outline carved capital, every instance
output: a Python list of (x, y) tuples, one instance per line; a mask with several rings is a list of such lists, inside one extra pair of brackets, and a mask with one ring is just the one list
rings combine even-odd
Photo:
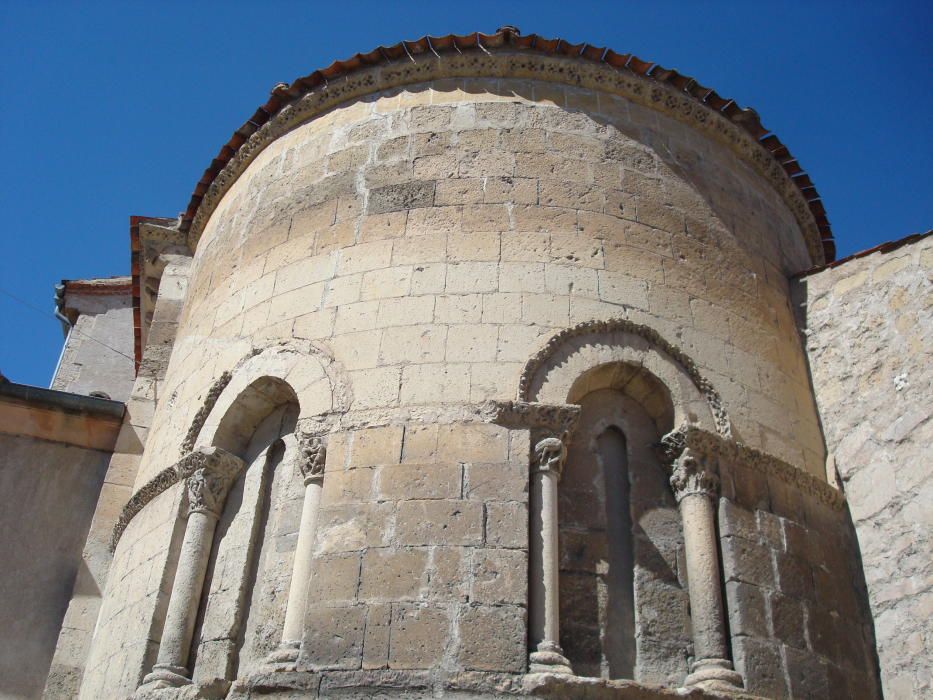
[(656, 448), (660, 459), (673, 473), (681, 455), (688, 450), (714, 474), (732, 473), (735, 479), (743, 479), (748, 472), (755, 472), (771, 480), (777, 480), (817, 500), (828, 508), (838, 511), (844, 509), (845, 501), (842, 493), (824, 480), (810, 474), (805, 471), (774, 456), (727, 438), (711, 433), (693, 425), (686, 424), (664, 436)]
[(203, 455), (205, 464), (195, 469), (187, 478), (188, 514), (201, 513), (219, 517), (221, 513), (230, 487), (243, 469), (244, 463), (236, 456), (224, 451), (218, 451), (211, 454)]
[(693, 495), (700, 495), (712, 498), (718, 494), (719, 486), (719, 478), (701, 456), (691, 448), (686, 448), (675, 461), (670, 482), (675, 498), (679, 502), (685, 497)]
[(326, 453), (326, 444), (323, 437), (309, 435), (305, 433), (296, 433), (298, 444), (298, 467), (304, 479), (305, 485), (323, 476)]
[(556, 437), (546, 437), (535, 443), (532, 464), (532, 471), (553, 472), (559, 480), (562, 473), (563, 466), (567, 455), (567, 448), (564, 440)]

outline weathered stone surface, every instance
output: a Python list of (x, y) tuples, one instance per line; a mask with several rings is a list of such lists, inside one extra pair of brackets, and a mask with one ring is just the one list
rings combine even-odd
[(392, 185), (373, 189), (370, 193), (368, 212), (374, 214), (411, 209), (421, 207), (430, 206), (434, 197), (434, 181), (424, 181)]
[[(723, 566), (727, 582), (731, 580), (746, 582), (764, 588), (774, 588), (774, 578), (770, 551), (766, 546), (737, 537), (722, 537)], [(793, 586), (795, 581), (788, 580), (788, 586)]]
[(406, 548), (398, 549), (380, 548), (368, 550), (363, 557), (362, 579), (359, 590), (361, 599), (394, 601), (411, 600), (417, 598), (422, 584), (422, 577), (428, 561), (428, 551), (424, 548)]
[[(775, 698), (788, 697), (788, 688), (785, 680), (780, 648), (777, 644), (750, 637), (740, 637), (733, 640), (736, 668), (742, 673), (746, 689), (750, 692), (764, 697)], [(818, 696), (800, 696), (804, 697), (820, 697)]]
[(470, 599), (478, 603), (495, 604), (509, 603), (510, 604), (525, 605), (527, 600), (527, 554), (519, 550), (476, 549), (473, 554)]
[(452, 500), (422, 500), (400, 502), (397, 523), (397, 536), (399, 544), (412, 545), (481, 545), (483, 535), (483, 505), (472, 501)]
[(522, 607), (504, 605), (502, 606), (472, 606), (461, 610), (458, 623), (460, 641), (458, 655), (458, 659), (464, 668), (471, 670), (486, 670), (512, 672), (521, 672), (525, 669), (527, 652), (525, 630), (526, 610)]
[(770, 601), (771, 629), (775, 638), (785, 644), (800, 649), (806, 649), (804, 617), (804, 606), (800, 601), (780, 594), (771, 594)]
[[(295, 428), (283, 416), (253, 455), (251, 472), (269, 474), (262, 488), (242, 491), (221, 527), (211, 589), (237, 601), (222, 609), (246, 619), (234, 689), (240, 696), (302, 696), (491, 697), (533, 692), (546, 697), (667, 697), (674, 691), (644, 688), (644, 683), (682, 684), (690, 656), (709, 650), (689, 641), (717, 638), (715, 608), (718, 566), (692, 567), (708, 575), (689, 604), (683, 533), (668, 477), (652, 451), (661, 436), (686, 419), (776, 457), (722, 467), (722, 500), (701, 501), (712, 543), (717, 502), (734, 659), (763, 693), (787, 697), (789, 676), (805, 692), (818, 692), (838, 663), (851, 670), (863, 644), (844, 649), (838, 638), (862, 628), (857, 586), (836, 590), (854, 571), (849, 543), (833, 536), (843, 525), (818, 510), (834, 499), (798, 474), (824, 476), (824, 448), (803, 353), (788, 304), (787, 276), (814, 263), (784, 191), (797, 192), (780, 168), (762, 167), (763, 148), (720, 113), (696, 120), (693, 101), (655, 81), (644, 95), (637, 74), (534, 53), (507, 58), (543, 71), (540, 81), (508, 76), (517, 69), (492, 51), (440, 57), (430, 52), (352, 76), (302, 97), (257, 130), (218, 188), (207, 192), (190, 240), (196, 248), (176, 342), (149, 354), (166, 365), (146, 412), (149, 445), (139, 464), (139, 485), (164, 471), (222, 372), (232, 379), (193, 437), (246, 450), (271, 409), (294, 405), (293, 421), (328, 446), (319, 510), (306, 551), (312, 553), (300, 668), (314, 673), (281, 672), (281, 685), (258, 662), (281, 625), (290, 580), (305, 493), (293, 465), (267, 465), (257, 455)], [(521, 678), (528, 663), (529, 613), (543, 596), (529, 596), (529, 524), (539, 524), (542, 505), (528, 502), (534, 455), (543, 425), (495, 425), (489, 401), (535, 400), (537, 371), (565, 373), (566, 383), (547, 383), (551, 403), (576, 402), (601, 390), (618, 392), (605, 406), (643, 416), (645, 431), (607, 414), (599, 430), (622, 425), (626, 443), (611, 463), (628, 462), (616, 481), (578, 459), (557, 487), (561, 586), (588, 577), (560, 611), (570, 647), (591, 644), (593, 666), (577, 670), (601, 675), (600, 618), (617, 631), (622, 572), (633, 573), (637, 683), (588, 679)], [(172, 575), (178, 500), (162, 512), (157, 498), (135, 517), (116, 555), (82, 691), (85, 698), (129, 695), (154, 654)], [(819, 612), (801, 639), (792, 632), (802, 600)], [(924, 425), (912, 413), (891, 429), (895, 442)], [(557, 334), (613, 319), (599, 336)], [(608, 527), (631, 534), (630, 551), (620, 553)], [(875, 493), (856, 517), (884, 511)], [(496, 64), (496, 80), (463, 77)], [(593, 433), (571, 447), (594, 455)], [(878, 276), (893, 280), (908, 267), (892, 265)], [(866, 288), (866, 278), (843, 285), (845, 295)], [(800, 652), (790, 676), (784, 649)], [(919, 556), (905, 541), (892, 556)], [(192, 687), (165, 696), (220, 692)], [(596, 92), (586, 86), (599, 75), (608, 81)], [(242, 409), (227, 414), (241, 392), (247, 396)], [(231, 634), (204, 643), (230, 647)], [(153, 324), (155, 340), (172, 335)]]
[(526, 548), (528, 539), (528, 508), (525, 503), (517, 502), (491, 502), (486, 505), (485, 530), (486, 545), (492, 547), (515, 548)]
[(389, 652), (389, 668), (408, 669), (429, 668), (439, 663), (443, 657), (448, 633), (449, 619), (445, 609), (439, 607), (401, 604), (393, 606)]
[[(932, 692), (927, 660), (931, 653), (930, 615), (915, 612), (924, 608), (924, 588), (911, 583), (933, 577), (931, 557), (917, 553), (930, 551), (929, 495), (932, 471), (927, 453), (931, 438), (929, 390), (933, 383), (929, 316), (931, 239), (927, 237), (884, 253), (876, 253), (800, 279), (794, 288), (795, 300), (803, 312), (798, 322), (805, 330), (814, 386), (831, 456), (828, 478), (840, 480), (845, 490), (858, 539), (877, 640), (882, 684), (886, 698), (914, 698)], [(851, 594), (838, 585), (832, 575), (813, 568), (819, 588), (837, 587), (848, 615), (852, 612)]]
[(299, 666), (310, 670), (331, 669), (355, 669), (361, 666), (366, 615), (366, 608), (361, 606), (336, 608), (312, 607), (308, 610)]
[(828, 677), (827, 664), (811, 654), (789, 647), (785, 651), (787, 666), (790, 694), (794, 697), (809, 698), (826, 697), (828, 693)]
[(735, 581), (726, 582), (726, 597), (728, 602), (730, 630), (733, 635), (744, 635), (765, 638), (769, 636), (764, 593), (761, 589), (753, 585)]

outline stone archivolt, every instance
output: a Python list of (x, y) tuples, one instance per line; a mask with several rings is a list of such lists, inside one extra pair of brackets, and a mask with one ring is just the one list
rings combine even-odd
[(192, 451), (199, 434), (218, 399), (231, 380), (233, 375), (228, 371), (224, 371), (218, 379), (214, 381), (209, 389), (202, 405), (196, 413), (181, 445), (181, 453), (185, 454)]
[(559, 332), (550, 338), (546, 344), (526, 362), (519, 381), (518, 396), (520, 400), (529, 401), (532, 383), (541, 368), (545, 366), (551, 357), (571, 339), (593, 335), (617, 332), (631, 333), (644, 339), (675, 361), (686, 373), (705, 398), (714, 417), (717, 432), (725, 438), (731, 438), (732, 433), (730, 420), (719, 394), (709, 381), (700, 373), (694, 361), (685, 353), (662, 337), (655, 329), (623, 318), (617, 318), (603, 321), (595, 320), (587, 321)]

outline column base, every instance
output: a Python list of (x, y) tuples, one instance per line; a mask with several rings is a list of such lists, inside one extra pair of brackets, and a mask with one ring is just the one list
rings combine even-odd
[(263, 665), (268, 668), (274, 671), (295, 671), (300, 650), (300, 641), (282, 641), (279, 646), (264, 659)]
[(167, 687), (180, 687), (186, 685), (190, 685), (192, 682), (188, 676), (189, 672), (187, 668), (183, 667), (166, 664), (156, 664), (151, 672), (144, 677), (142, 686)]
[(693, 664), (690, 673), (686, 678), (683, 685), (688, 688), (697, 687), (704, 690), (714, 690), (729, 691), (742, 690), (744, 686), (743, 676), (734, 670), (732, 662), (726, 659), (713, 659), (704, 659)]
[(572, 675), (573, 673), (569, 660), (563, 654), (562, 649), (558, 644), (551, 642), (542, 642), (537, 645), (537, 650), (533, 652), (529, 655), (529, 673), (543, 673), (566, 674)]

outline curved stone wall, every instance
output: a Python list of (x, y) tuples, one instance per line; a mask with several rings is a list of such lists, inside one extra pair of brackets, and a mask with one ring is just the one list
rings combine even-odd
[[(288, 384), (298, 398), (298, 427), (327, 443), (307, 608), (298, 669), (311, 672), (402, 670), (416, 675), (434, 672), (521, 674), (528, 669), (529, 443), (535, 431), (489, 424), (486, 402), (517, 399), (523, 370), (557, 333), (587, 322), (622, 318), (652, 333), (630, 334), (636, 344), (660, 338), (665, 367), (689, 363), (689, 372), (670, 371), (673, 407), (685, 417), (824, 479), (824, 446), (789, 301), (786, 276), (812, 264), (796, 218), (770, 182), (730, 147), (674, 118), (614, 95), (542, 81), (504, 79), (449, 79), (359, 97), (286, 132), (259, 152), (218, 201), (197, 242), (185, 306), (136, 483), (138, 490), (171, 465), (238, 400), (234, 390), (268, 374)], [(186, 495), (173, 483), (135, 514), (121, 533), (81, 697), (133, 692), (155, 663), (180, 551)], [(262, 553), (262, 565), (292, 571), (300, 495), (257, 517), (271, 529), (276, 553)], [(652, 355), (637, 348), (631, 353), (580, 352), (573, 358), (608, 357), (631, 363)], [(263, 615), (285, 617), (285, 576)], [(207, 577), (236, 576), (204, 564)], [(684, 646), (676, 668), (688, 668), (690, 650)], [(239, 654), (231, 631), (225, 653)], [(237, 678), (262, 670), (239, 666)], [(209, 685), (202, 663), (194, 676)]]
[[(295, 337), (324, 341), (347, 371), (354, 393), (353, 410), (383, 410), (512, 397), (521, 365), (552, 333), (582, 321), (624, 316), (652, 327), (695, 360), (724, 398), (739, 439), (822, 475), (823, 449), (804, 364), (787, 300), (786, 272), (808, 267), (808, 258), (794, 218), (767, 184), (726, 148), (664, 115), (615, 97), (541, 83), (503, 80), (424, 86), (354, 102), (295, 129), (263, 150), (220, 203), (200, 239), (187, 305), (172, 362), (179, 367), (231, 349), (239, 343), (259, 345)], [(413, 339), (419, 339), (420, 357), (408, 354)]]

